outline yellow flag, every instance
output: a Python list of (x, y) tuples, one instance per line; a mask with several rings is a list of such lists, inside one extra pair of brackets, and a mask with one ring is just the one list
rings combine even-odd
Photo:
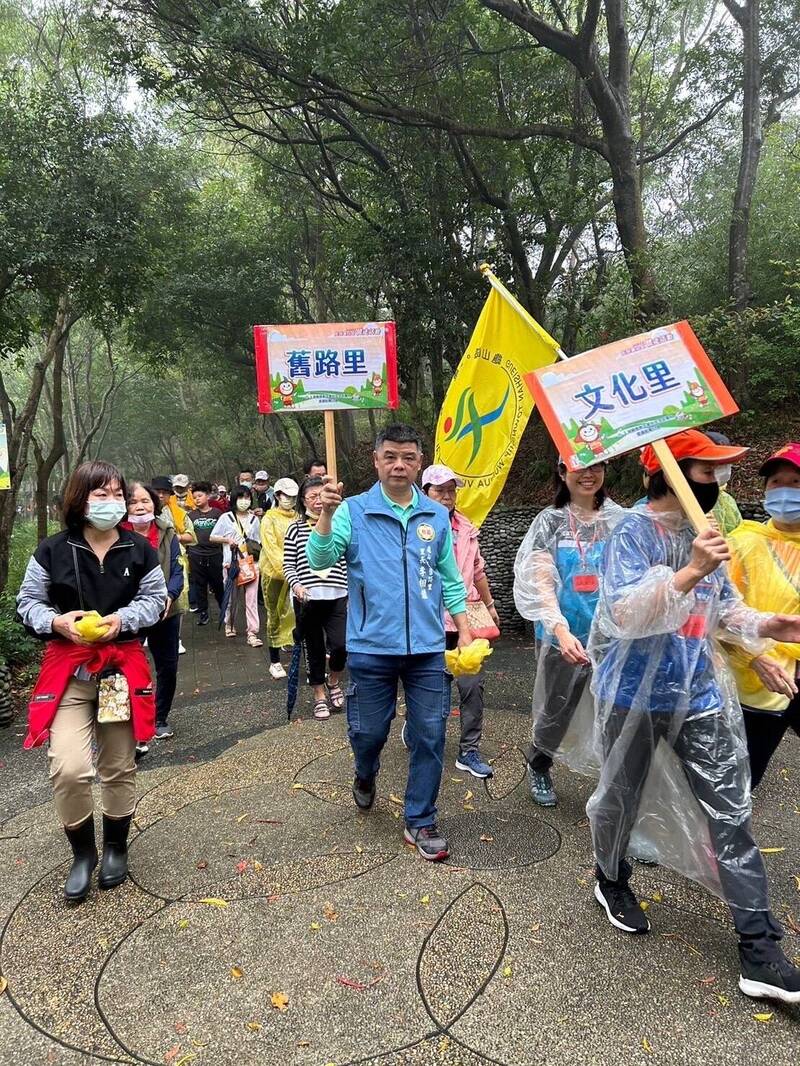
[(458, 496), (458, 507), (475, 525), (480, 526), (500, 495), (534, 404), (528, 381), (533, 371), (556, 360), (559, 347), (556, 341), (521, 308), (517, 310), (494, 286), (489, 294), (464, 355), (450, 384), (437, 424), (435, 461), (451, 468), (465, 483)]

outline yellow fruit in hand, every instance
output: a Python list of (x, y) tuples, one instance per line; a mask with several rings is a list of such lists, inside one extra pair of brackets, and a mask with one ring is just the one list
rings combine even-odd
[(91, 611), (86, 613), (83, 617), (75, 622), (75, 628), (83, 639), (90, 642), (97, 641), (106, 635), (110, 627), (107, 625), (100, 625), (101, 616), (95, 611)]
[(481, 638), (472, 641), (467, 647), (445, 652), (446, 667), (453, 676), (472, 675), (477, 674), (482, 667), (484, 660), (494, 651), (490, 646), (489, 641)]

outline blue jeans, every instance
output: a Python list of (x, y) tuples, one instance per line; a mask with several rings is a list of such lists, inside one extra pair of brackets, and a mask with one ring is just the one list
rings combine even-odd
[(359, 778), (368, 779), (378, 773), (380, 753), (387, 739), (396, 710), (398, 680), (402, 680), (406, 701), (406, 738), (410, 752), (409, 772), (405, 796), (405, 822), (411, 829), (431, 825), (436, 821), (436, 803), (442, 775), (446, 725), (450, 710), (450, 677), (444, 671), (443, 652), (405, 656), (350, 653), (348, 659), (350, 681), (347, 692), (348, 733), (355, 758), (355, 772)]

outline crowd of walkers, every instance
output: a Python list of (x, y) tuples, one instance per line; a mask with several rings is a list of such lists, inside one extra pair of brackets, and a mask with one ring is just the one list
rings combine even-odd
[[(233, 491), (180, 475), (129, 482), (107, 462), (85, 463), (73, 473), (64, 495), (64, 530), (38, 545), (17, 598), (20, 618), (48, 644), (30, 705), (27, 748), (46, 742), (56, 807), (74, 856), (64, 893), (72, 902), (85, 899), (98, 861), (90, 786), (96, 774), (102, 786), (103, 842), (98, 886), (111, 889), (127, 876), (127, 834), (135, 806), (135, 761), (153, 737), (168, 738), (185, 613), (208, 625), (210, 588), (227, 638), (237, 638), (237, 614), (244, 613), (248, 646), (262, 648), (260, 604), (264, 607), (269, 676), (286, 678), (281, 651), (302, 645), (317, 720), (345, 708), (354, 761), (353, 800), (360, 811), (369, 813), (378, 794), (381, 753), (388, 740), (402, 681), (407, 709), (401, 737), (410, 754), (404, 806), (404, 838), (425, 860), (446, 860), (450, 848), (436, 818), (453, 677), (445, 670), (443, 652), (499, 636), (499, 620), (475, 528), (457, 506), (460, 479), (446, 466), (423, 466), (422, 440), (413, 428), (397, 424), (380, 431), (374, 447), (375, 485), (349, 498), (314, 459), (299, 480), (243, 470)], [(557, 463), (552, 504), (537, 514), (517, 553), (513, 597), (520, 615), (534, 624), (532, 728), (526, 763), (531, 800), (541, 807), (555, 807), (554, 759), (595, 780), (587, 808), (596, 864), (594, 896), (611, 924), (623, 933), (646, 934), (651, 925), (631, 886), (634, 857), (660, 863), (704, 885), (728, 904), (737, 935), (743, 993), (800, 1003), (800, 971), (781, 950), (782, 928), (770, 907), (763, 857), (753, 834), (751, 798), (787, 728), (800, 733), (800, 444), (787, 444), (763, 463), (765, 524), (743, 520), (725, 486), (746, 450), (721, 435), (688, 430), (666, 440), (710, 524), (699, 534), (690, 525), (652, 447), (641, 449), (645, 496), (629, 510), (607, 497), (605, 463), (574, 471)], [(486, 671), (458, 677), (460, 739), (456, 767), (480, 779), (492, 777), (491, 759), (481, 749)], [(83, 623), (96, 611), (99, 640), (88, 635)], [(155, 664), (155, 689), (145, 650)]]

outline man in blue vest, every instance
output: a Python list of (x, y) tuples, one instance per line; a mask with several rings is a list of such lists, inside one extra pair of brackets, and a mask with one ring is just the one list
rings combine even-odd
[(392, 425), (377, 435), (373, 460), (380, 481), (367, 492), (342, 502), (342, 487), (327, 479), (322, 492), (323, 511), (307, 545), (307, 560), (314, 571), (331, 568), (343, 555), (347, 561), (349, 594), (347, 642), (350, 683), (347, 696), (348, 731), (355, 759), (354, 801), (365, 812), (373, 806), (380, 755), (395, 715), (398, 679), (403, 681), (407, 710), (406, 738), (411, 753), (405, 799), (405, 839), (427, 860), (447, 859), (449, 848), (436, 823), (436, 802), (442, 774), (446, 724), (450, 709), (450, 679), (444, 670), (444, 607), (449, 611), (458, 630), (459, 646), (467, 646), (472, 639), (466, 620), (466, 592), (454, 555), (449, 514), (444, 507), (423, 495), (415, 485), (423, 461), (420, 435), (410, 426)]

